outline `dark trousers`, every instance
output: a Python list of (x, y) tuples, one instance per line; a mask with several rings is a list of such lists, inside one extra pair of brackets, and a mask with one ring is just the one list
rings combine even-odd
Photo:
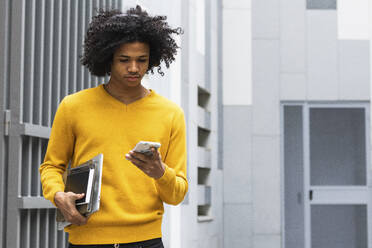
[(112, 248), (116, 247), (125, 248), (164, 248), (161, 237), (156, 239), (153, 239), (144, 241), (131, 243), (119, 244), (114, 244), (94, 245), (77, 245), (69, 244), (69, 248)]

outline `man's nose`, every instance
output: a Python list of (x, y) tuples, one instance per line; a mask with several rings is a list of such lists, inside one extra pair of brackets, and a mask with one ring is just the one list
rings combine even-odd
[(139, 69), (137, 62), (133, 61), (134, 62), (131, 62), (129, 66), (128, 71), (132, 73), (136, 73), (140, 70)]

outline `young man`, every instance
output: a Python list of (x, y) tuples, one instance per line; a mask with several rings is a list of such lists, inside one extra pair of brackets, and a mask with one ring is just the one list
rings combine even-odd
[[(40, 167), (41, 181), (45, 198), (53, 202), (61, 211), (66, 219), (73, 224), (64, 229), (69, 233), (70, 247), (120, 247), (159, 247), (163, 247), (161, 239), (161, 226), (163, 211), (163, 202), (175, 205), (182, 201), (188, 189), (186, 177), (186, 145), (185, 124), (183, 112), (178, 106), (155, 92), (142, 86), (141, 79), (147, 73), (158, 67), (158, 72), (162, 75), (160, 63), (164, 61), (167, 68), (174, 58), (178, 47), (171, 35), (181, 33), (181, 29), (171, 29), (165, 21), (167, 17), (159, 16), (151, 17), (138, 6), (122, 14), (119, 10), (101, 11), (93, 18), (86, 35), (82, 64), (88, 67), (92, 74), (99, 76), (110, 75), (110, 80), (105, 84), (64, 97), (56, 113), (44, 162)], [(89, 219), (79, 214), (75, 207), (75, 201), (84, 195), (64, 191), (62, 176), (69, 163), (74, 167), (90, 159), (100, 153), (104, 154), (100, 210), (92, 215)], [(149, 141), (162, 143), (159, 150), (152, 149), (152, 155), (146, 155), (132, 151), (138, 141)]]

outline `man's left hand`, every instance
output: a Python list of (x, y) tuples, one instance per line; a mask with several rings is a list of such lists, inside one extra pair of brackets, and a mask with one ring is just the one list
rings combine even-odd
[(158, 150), (154, 148), (151, 148), (151, 154), (149, 154), (149, 155), (133, 151), (131, 151), (127, 154), (125, 155), (126, 159), (133, 163), (135, 166), (141, 170), (147, 175), (155, 179), (158, 179), (163, 176), (163, 175), (165, 171), (165, 165), (162, 163), (161, 156)]

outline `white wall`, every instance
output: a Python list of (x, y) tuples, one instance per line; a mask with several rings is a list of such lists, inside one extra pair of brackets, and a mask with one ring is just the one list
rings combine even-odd
[(253, 208), (252, 165), (252, 132), (253, 128), (252, 111), (253, 96), (252, 73), (252, 33), (251, 20), (252, 16), (251, 1), (233, 0), (224, 0), (223, 5), (223, 121), (223, 141), (224, 195), (224, 247), (234, 248), (243, 247), (248, 248), (253, 247), (253, 235), (254, 231), (253, 218), (254, 213)]
[(251, 29), (251, 1), (231, 0), (224, 0), (223, 3), (223, 105), (248, 105), (252, 104), (252, 82), (251, 78), (252, 66), (252, 53), (251, 46), (252, 42)]

